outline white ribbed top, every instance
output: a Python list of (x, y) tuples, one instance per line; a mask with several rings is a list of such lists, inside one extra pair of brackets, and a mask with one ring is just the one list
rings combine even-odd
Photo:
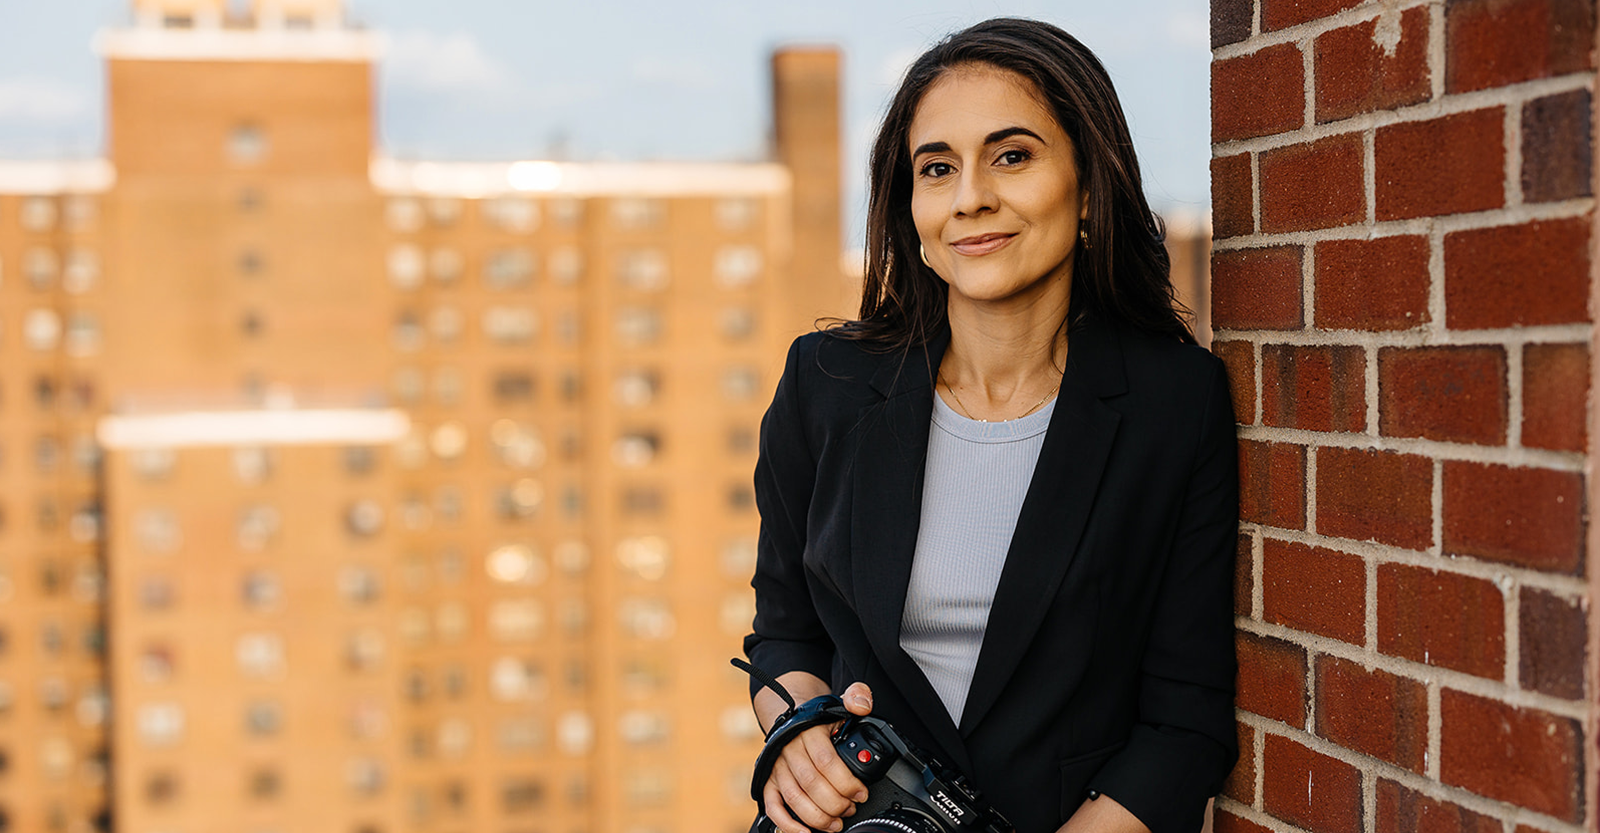
[(949, 407), (936, 392), (926, 463), (919, 530), (900, 632), (900, 644), (922, 669), (958, 726), (981, 647), (989, 613), (1021, 507), (1035, 468), (1056, 399), (1032, 414), (1009, 422), (982, 422), (966, 418)]

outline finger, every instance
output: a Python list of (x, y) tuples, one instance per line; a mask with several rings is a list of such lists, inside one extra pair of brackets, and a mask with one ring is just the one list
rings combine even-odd
[[(818, 802), (832, 811), (835, 816), (841, 815), (851, 802), (859, 803), (866, 800), (867, 792), (866, 788), (842, 760), (833, 745), (831, 734), (817, 729), (811, 729), (801, 734), (797, 739), (804, 748), (804, 753), (810, 762), (826, 781), (832, 794), (838, 796), (838, 801)], [(819, 791), (808, 786), (808, 790), (815, 798)]]
[(869, 714), (873, 706), (871, 688), (862, 682), (855, 682), (848, 687), (841, 698), (848, 711), (855, 715), (862, 716)]
[(811, 833), (806, 827), (792, 817), (784, 803), (781, 793), (774, 779), (770, 778), (763, 790), (763, 802), (765, 814), (782, 833)]
[(787, 767), (780, 768), (775, 765), (772, 780), (777, 783), (778, 790), (789, 811), (791, 816), (810, 828), (827, 831), (838, 831), (842, 829), (842, 823), (836, 813), (830, 813), (821, 808), (800, 782), (796, 774)]

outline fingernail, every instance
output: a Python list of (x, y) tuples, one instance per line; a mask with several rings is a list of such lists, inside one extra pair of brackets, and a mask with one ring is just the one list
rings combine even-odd
[(828, 829), (832, 831), (840, 831), (843, 827), (842, 821), (836, 819), (828, 825)]
[(868, 800), (868, 795), (867, 791), (863, 789), (856, 793), (853, 799), (857, 804), (863, 803)]

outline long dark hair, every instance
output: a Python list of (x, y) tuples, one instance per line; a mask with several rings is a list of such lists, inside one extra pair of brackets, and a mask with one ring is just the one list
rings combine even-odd
[(908, 135), (917, 108), (928, 89), (948, 71), (962, 65), (988, 65), (1012, 72), (1031, 82), (1073, 144), (1080, 186), (1088, 193), (1087, 246), (1076, 246), (1068, 322), (1092, 315), (1191, 343), (1195, 341), (1173, 291), (1162, 223), (1149, 209), (1126, 121), (1110, 79), (1100, 61), (1077, 39), (1052, 24), (1019, 18), (995, 18), (975, 25), (947, 37), (912, 63), (885, 116), (871, 154), (866, 260), (859, 320), (840, 323), (831, 332), (887, 350), (902, 349), (924, 342), (946, 324), (947, 285), (920, 259), (919, 240), (911, 213), (913, 171)]

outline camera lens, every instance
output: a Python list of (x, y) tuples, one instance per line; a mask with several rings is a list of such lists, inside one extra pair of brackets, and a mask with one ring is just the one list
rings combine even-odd
[(896, 807), (885, 811), (875, 816), (857, 821), (844, 829), (844, 833), (945, 833), (945, 828), (936, 821), (921, 813), (902, 807)]

